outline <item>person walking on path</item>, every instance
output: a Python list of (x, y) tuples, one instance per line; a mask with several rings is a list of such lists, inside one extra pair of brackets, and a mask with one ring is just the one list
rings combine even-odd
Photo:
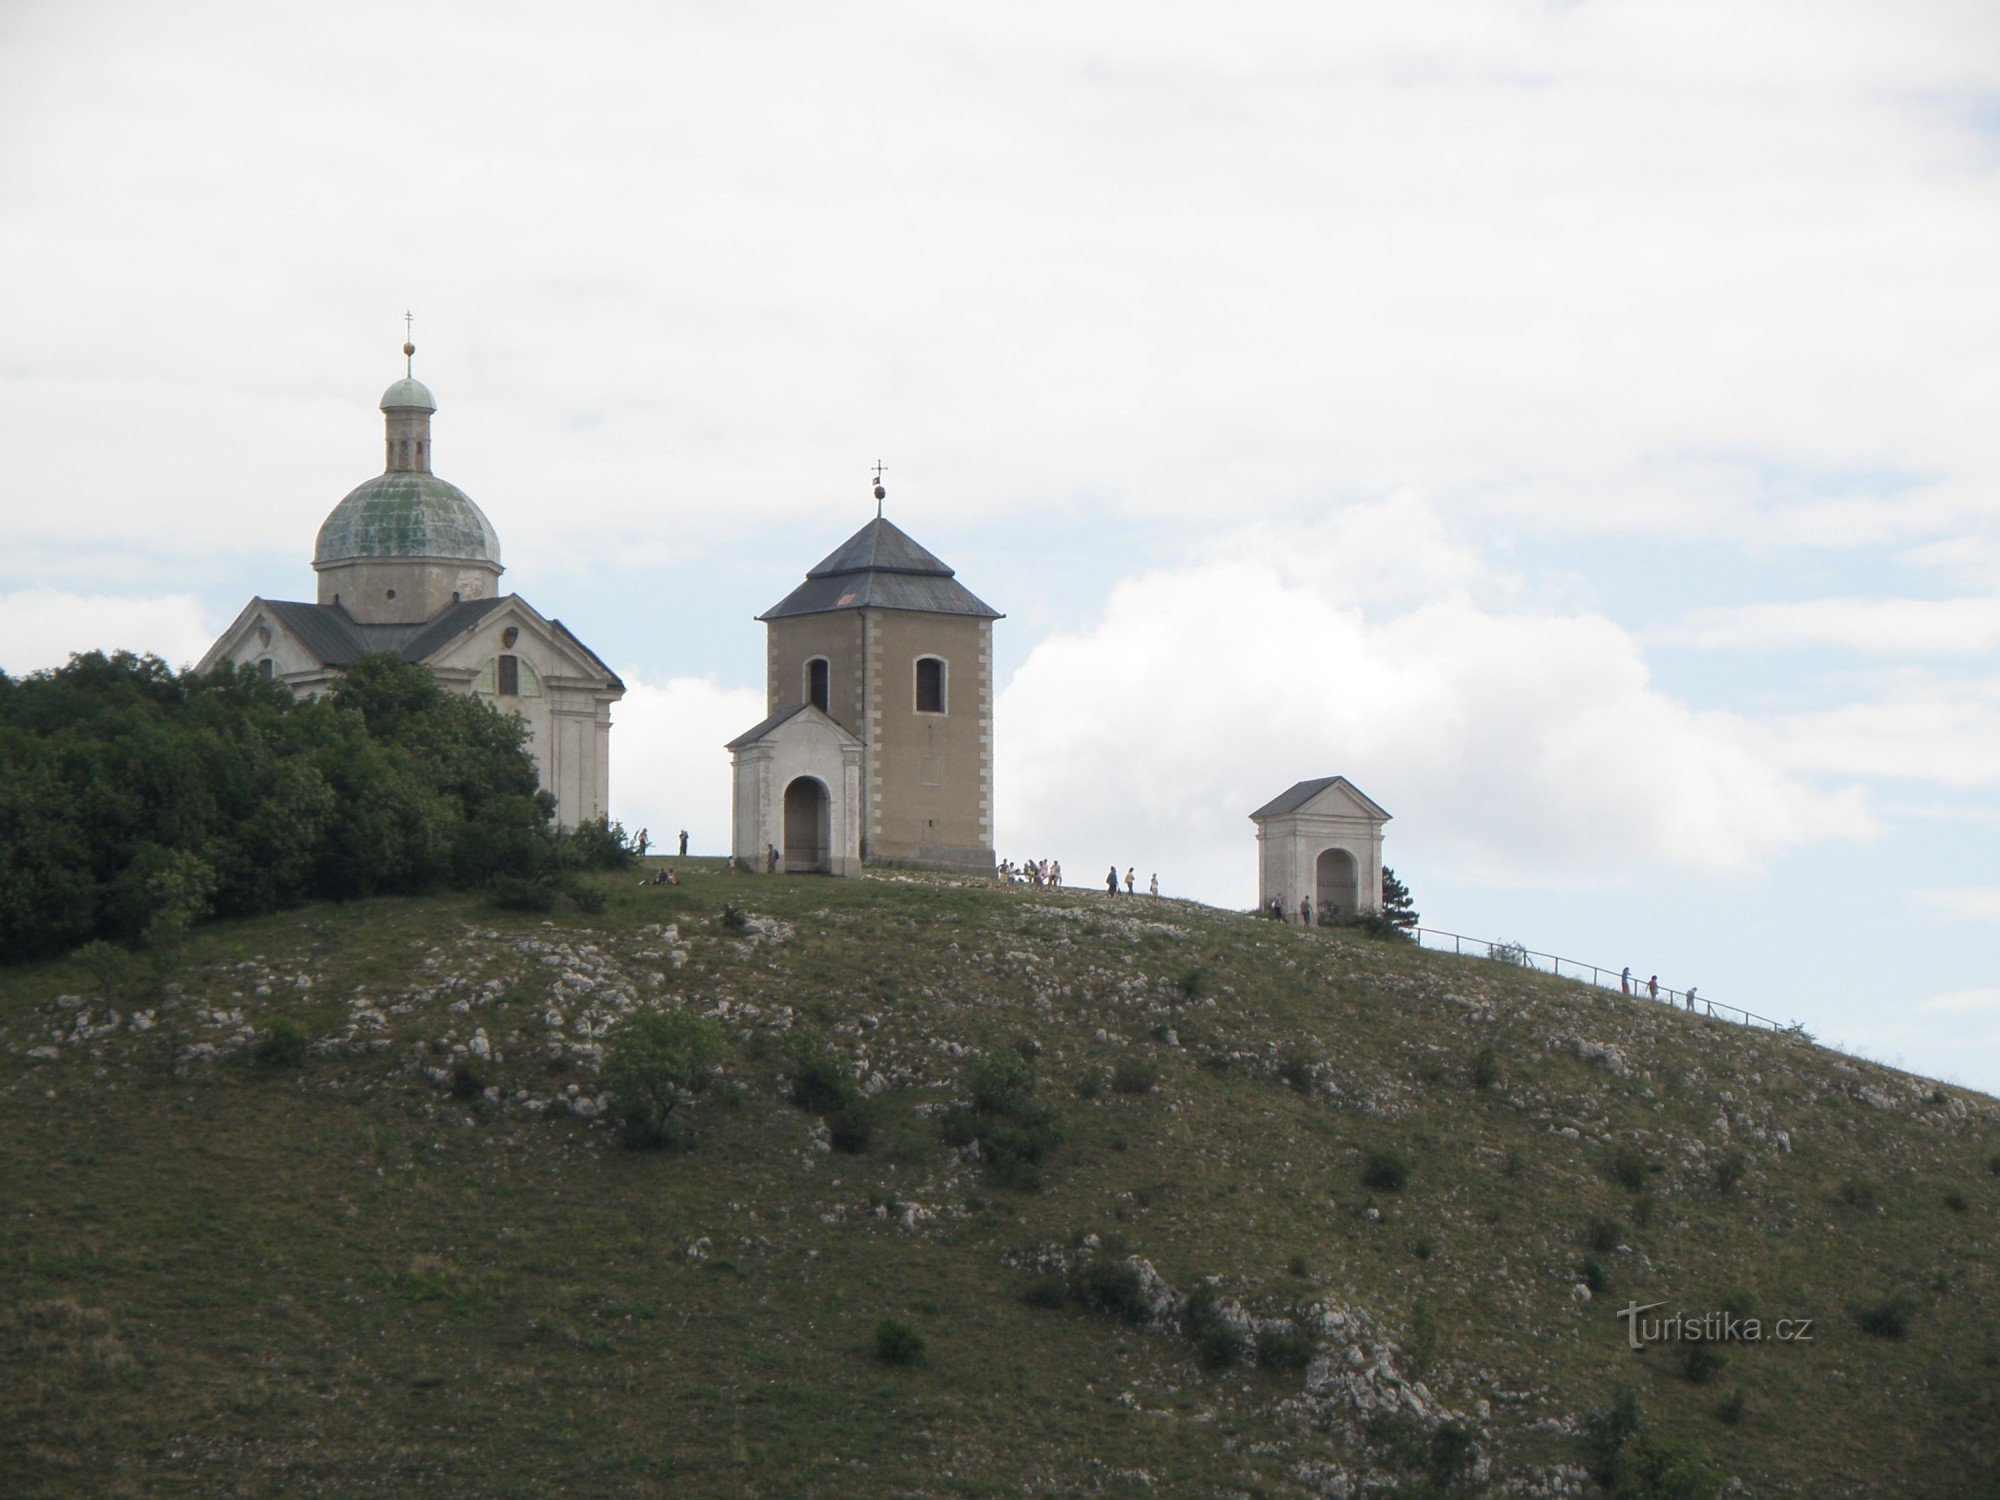
[(1685, 993), (1685, 1007), (1687, 1011), (1692, 1012), (1696, 1009), (1696, 987), (1691, 985)]
[(684, 859), (688, 854), (689, 832), (683, 828), (679, 833), (679, 856)]
[(1126, 894), (1131, 895), (1136, 893), (1135, 869), (1129, 866), (1124, 877)]
[(1150, 893), (1153, 898), (1157, 899), (1160, 893), (1157, 872), (1155, 872), (1151, 875), (1150, 884)]
[(1621, 974), (1621, 993), (1628, 996), (1632, 993), (1631, 988), (1631, 972), (1630, 967), (1626, 965)]
[(1284, 905), (1280, 896), (1272, 896), (1268, 906), (1268, 915), (1273, 919), (1282, 922), (1286, 920)]
[(1659, 986), (1657, 974), (1651, 976), (1648, 982), (1648, 992), (1651, 999), (1657, 1001), (1659, 992)]
[(1114, 897), (1119, 893), (1118, 874), (1114, 863), (1110, 868), (1107, 875), (1107, 892)]
[(767, 844), (767, 874), (777, 874), (780, 858), (780, 854), (775, 844)]
[(1050, 879), (1052, 888), (1059, 890), (1062, 886), (1062, 878), (1060, 861), (1056, 860), (1051, 863)]
[(649, 842), (649, 831), (643, 827), (638, 833), (636, 841), (638, 854), (641, 858), (645, 857)]
[(1313, 927), (1313, 911), (1310, 896), (1306, 896), (1301, 899), (1299, 910), (1301, 925), (1307, 928)]

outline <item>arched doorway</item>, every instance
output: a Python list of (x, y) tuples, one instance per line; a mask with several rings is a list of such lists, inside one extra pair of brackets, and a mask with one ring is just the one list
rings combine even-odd
[(783, 834), (783, 868), (787, 873), (810, 872), (831, 872), (830, 798), (824, 785), (814, 777), (798, 777), (787, 786), (784, 796)]
[(1359, 903), (1359, 870), (1354, 856), (1344, 848), (1330, 848), (1321, 852), (1316, 861), (1316, 887), (1315, 908), (1321, 921), (1329, 922), (1350, 918), (1356, 914)]

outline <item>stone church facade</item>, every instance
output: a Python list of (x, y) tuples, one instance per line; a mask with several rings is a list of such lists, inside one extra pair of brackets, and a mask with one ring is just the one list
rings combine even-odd
[(343, 668), (365, 652), (391, 652), (423, 665), (449, 690), (472, 694), (523, 720), (542, 786), (556, 798), (557, 821), (568, 828), (608, 813), (610, 708), (625, 692), (619, 677), (566, 627), (498, 586), (503, 569), (497, 532), (469, 495), (432, 473), (431, 419), (437, 407), (429, 388), (408, 375), (390, 386), (380, 401), (386, 424), (386, 470), (349, 493), (327, 517), (318, 534), (313, 564), (319, 580), (316, 603), (253, 598), (197, 665), (202, 672), (224, 662), (249, 666), (305, 695), (327, 692)]
[(776, 849), (780, 869), (852, 873), (865, 858), (986, 874), (994, 868), (992, 781), (993, 736), (992, 623), (1003, 617), (968, 591), (947, 565), (879, 515), (808, 572), (805, 582), (758, 618), (767, 626), (767, 719), (729, 744), (733, 765), (732, 849), (739, 860), (761, 872)]
[(1259, 850), (1259, 910), (1277, 900), (1288, 916), (1296, 915), (1301, 898), (1311, 898), (1318, 920), (1335, 921), (1382, 907), (1384, 827), (1392, 816), (1341, 775), (1300, 781), (1249, 815), (1256, 825)]

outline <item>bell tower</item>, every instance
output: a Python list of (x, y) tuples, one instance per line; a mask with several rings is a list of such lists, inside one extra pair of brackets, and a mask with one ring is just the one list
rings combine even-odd
[(949, 567), (879, 513), (884, 491), (877, 472), (878, 515), (807, 573), (806, 581), (758, 618), (767, 625), (767, 708), (774, 716), (806, 704), (818, 708), (861, 742), (860, 822), (863, 857), (989, 873), (995, 862), (992, 793), (993, 700), (991, 633), (999, 614), (967, 590)]

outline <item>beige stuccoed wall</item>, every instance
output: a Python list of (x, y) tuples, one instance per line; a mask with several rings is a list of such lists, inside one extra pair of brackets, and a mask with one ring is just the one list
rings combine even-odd
[(318, 565), (318, 602), (323, 605), (339, 604), (359, 623), (419, 623), (428, 621), (457, 599), (470, 600), (489, 597), (497, 592), (500, 569), (493, 565), (459, 560), (413, 559), (368, 559)]
[[(991, 867), (994, 858), (991, 816), (992, 699), (989, 620), (889, 610), (867, 610), (862, 613), (868, 658), (866, 762), (870, 854), (879, 857)], [(924, 655), (946, 660), (946, 713), (918, 713), (915, 706), (915, 662)]]
[[(848, 609), (767, 622), (767, 712), (806, 702), (805, 664), (816, 655), (829, 660), (829, 715), (863, 740), (863, 827), (869, 856), (990, 868), (993, 863), (991, 622), (983, 619), (897, 610)], [(915, 708), (915, 661), (928, 654), (947, 662), (945, 714), (919, 714)]]
[(1316, 883), (1318, 855), (1329, 848), (1345, 849), (1356, 861), (1360, 907), (1379, 910), (1382, 902), (1383, 827), (1367, 818), (1295, 814), (1274, 818), (1258, 828), (1260, 877), (1259, 908), (1264, 910), (1274, 895), (1282, 900), (1288, 919), (1296, 919), (1300, 897), (1311, 894), (1317, 911), (1321, 903)]
[(820, 781), (828, 792), (830, 820), (829, 873), (845, 876), (860, 873), (862, 747), (843, 737), (824, 719), (808, 714), (791, 720), (762, 741), (734, 752), (732, 778), (732, 853), (752, 873), (765, 874), (767, 846), (784, 847), (783, 810), (785, 789), (799, 776), (810, 776)]

